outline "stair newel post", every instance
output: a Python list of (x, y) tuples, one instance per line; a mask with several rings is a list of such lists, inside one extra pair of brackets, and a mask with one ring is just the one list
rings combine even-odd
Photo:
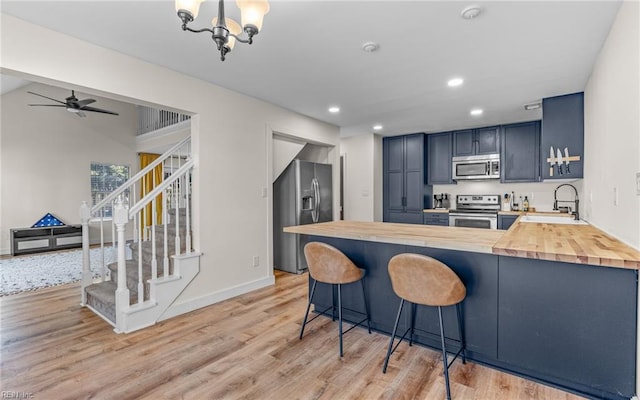
[(126, 275), (125, 244), (125, 226), (129, 219), (129, 211), (128, 206), (124, 206), (122, 197), (120, 196), (115, 205), (113, 215), (113, 219), (117, 229), (118, 247), (117, 268), (118, 274), (117, 287), (115, 299), (116, 305), (116, 330), (122, 333), (126, 331), (125, 320), (122, 312), (129, 307), (129, 291), (126, 284)]
[(85, 288), (92, 284), (92, 275), (90, 265), (90, 253), (89, 230), (89, 223), (91, 216), (90, 208), (85, 200), (83, 201), (80, 209), (80, 213), (82, 228), (82, 258), (83, 262), (82, 279), (82, 294), (81, 305), (86, 306), (86, 295)]

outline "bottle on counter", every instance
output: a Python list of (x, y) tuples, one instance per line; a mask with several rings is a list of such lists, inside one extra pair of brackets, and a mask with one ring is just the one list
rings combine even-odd
[(525, 211), (525, 212), (529, 211), (529, 201), (527, 196), (525, 196), (523, 203), (523, 211)]

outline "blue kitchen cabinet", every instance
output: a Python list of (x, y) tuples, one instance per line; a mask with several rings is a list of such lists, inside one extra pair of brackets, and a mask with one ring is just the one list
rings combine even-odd
[(507, 183), (512, 182), (540, 182), (540, 125), (539, 121), (522, 123), (502, 126), (501, 142), (502, 146), (501, 159), (501, 182)]
[(424, 215), (424, 224), (426, 225), (449, 226), (449, 216), (448, 212), (425, 212)]
[[(635, 394), (637, 317), (636, 308), (638, 270), (579, 264), (386, 243), (337, 238), (301, 235), (302, 242), (320, 241), (340, 249), (359, 267), (365, 269), (367, 278), (363, 282), (367, 296), (372, 329), (387, 335), (392, 331), (400, 299), (393, 291), (387, 268), (390, 259), (400, 253), (414, 253), (430, 256), (448, 265), (460, 278), (466, 287), (467, 293), (462, 309), (462, 315), (468, 359), (564, 389), (592, 399), (629, 399)], [(438, 308), (419, 306), (416, 310), (414, 342), (440, 350)], [(361, 285), (343, 285), (341, 296), (345, 309), (342, 317), (353, 324), (363, 317), (350, 310), (364, 310)], [(314, 298), (314, 309), (330, 318), (331, 305), (337, 303), (337, 292), (328, 285), (318, 285)], [(447, 340), (459, 340), (455, 307), (443, 307), (442, 313), (447, 329), (444, 334)], [(411, 314), (406, 307), (399, 321), (399, 332), (403, 332), (410, 326)], [(310, 276), (309, 289), (314, 282)]]
[(470, 129), (453, 132), (453, 157), (478, 155), (497, 154), (500, 150), (500, 142), (499, 127), (484, 127), (486, 128)]
[(508, 230), (511, 226), (516, 220), (519, 216), (517, 215), (498, 215), (497, 228), (501, 230)]
[[(543, 99), (542, 105), (543, 111), (541, 141), (541, 154), (542, 180), (563, 179), (574, 179), (583, 178), (584, 160), (584, 92)], [(551, 146), (557, 156), (557, 149), (561, 149), (561, 155), (565, 159), (565, 146), (568, 150), (569, 156), (578, 156), (580, 160), (570, 160), (568, 172), (565, 164), (562, 166), (563, 174), (559, 174), (557, 166), (553, 166), (553, 176), (548, 160)]]
[(425, 156), (426, 136), (422, 133), (383, 138), (383, 221), (390, 222), (423, 224), (423, 209), (430, 208), (432, 189), (426, 185), (426, 160)]
[(450, 132), (427, 135), (428, 161), (428, 167), (427, 182), (429, 185), (438, 184), (451, 184), (455, 183), (452, 179), (452, 135)]

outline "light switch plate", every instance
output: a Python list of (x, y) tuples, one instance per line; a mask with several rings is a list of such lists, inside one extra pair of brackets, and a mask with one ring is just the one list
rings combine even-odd
[(640, 195), (640, 172), (637, 172), (636, 175), (636, 193), (639, 197)]

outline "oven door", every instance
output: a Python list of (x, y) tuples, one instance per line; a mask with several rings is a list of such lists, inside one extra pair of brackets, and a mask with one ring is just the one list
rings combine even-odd
[(462, 227), (476, 228), (489, 229), (497, 229), (497, 215), (468, 214), (458, 213), (450, 213), (449, 218), (449, 226)]

